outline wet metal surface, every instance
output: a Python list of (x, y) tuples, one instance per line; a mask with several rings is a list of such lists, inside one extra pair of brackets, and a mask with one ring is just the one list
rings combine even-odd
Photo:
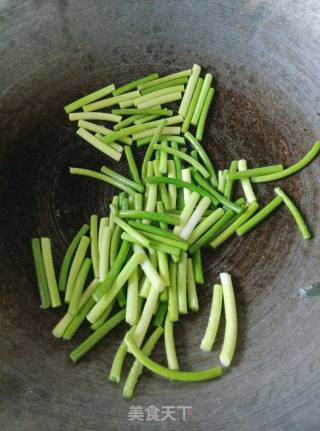
[[(234, 366), (221, 380), (192, 385), (169, 382), (145, 372), (138, 385), (135, 398), (130, 403), (122, 399), (121, 388), (108, 383), (107, 374), (125, 326), (117, 328), (76, 366), (72, 366), (67, 353), (87, 335), (84, 330), (70, 343), (58, 342), (49, 333), (62, 311), (41, 311), (35, 285), (30, 244), (30, 237), (47, 235), (52, 238), (54, 258), (59, 263), (65, 248), (76, 229), (94, 213), (103, 214), (114, 189), (96, 181), (68, 175), (68, 165), (98, 168), (106, 159), (74, 135), (75, 125), (68, 122), (62, 108), (69, 101), (111, 82), (120, 84), (154, 70), (166, 73), (188, 68), (196, 61), (215, 74), (217, 94), (204, 141), (217, 168), (225, 168), (233, 158), (245, 157), (249, 164), (262, 165), (281, 162), (287, 166), (302, 157), (320, 133), (320, 50), (320, 6), (318, 1), (273, 1), (251, 0), (221, 1), (71, 1), (1, 1), (0, 6), (0, 172), (1, 231), (0, 244), (0, 320), (1, 336), (0, 359), (0, 430), (113, 430), (140, 429), (141, 424), (128, 422), (128, 409), (131, 404), (144, 406), (191, 405), (193, 414), (185, 423), (155, 422), (143, 424), (149, 429), (255, 430), (318, 430), (320, 425), (320, 362), (319, 300), (301, 301), (298, 289), (320, 280), (320, 227), (319, 159), (299, 175), (284, 181), (283, 186), (296, 201), (306, 216), (315, 238), (307, 243), (301, 239), (293, 221), (284, 207), (243, 239), (234, 238), (216, 251), (208, 250), (204, 256), (206, 284), (198, 289), (201, 310), (175, 325), (177, 351), (182, 369), (204, 368), (218, 362), (217, 348), (210, 354), (201, 354), (199, 347), (210, 309), (212, 283), (217, 281), (219, 272), (228, 271), (233, 275), (239, 314), (239, 341)], [(255, 187), (262, 204), (272, 197), (274, 183)], [(153, 357), (165, 363), (164, 347), (161, 341)], [(125, 164), (121, 162), (119, 171), (126, 172)]]

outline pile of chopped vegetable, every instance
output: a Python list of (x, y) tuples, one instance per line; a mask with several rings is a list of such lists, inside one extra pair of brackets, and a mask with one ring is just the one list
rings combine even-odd
[[(206, 246), (217, 248), (235, 234), (243, 236), (284, 203), (291, 213), (304, 239), (309, 239), (311, 234), (299, 210), (289, 196), (279, 187), (274, 188), (275, 196), (264, 208), (260, 207), (252, 184), (279, 180), (299, 171), (314, 159), (320, 151), (320, 141), (317, 141), (305, 157), (291, 167), (284, 169), (282, 165), (248, 168), (246, 160), (232, 160), (228, 169), (216, 170), (202, 144), (206, 119), (214, 95), (213, 78), (209, 72), (202, 79), (200, 66), (194, 65), (192, 69), (161, 77), (156, 72), (117, 88), (111, 84), (64, 107), (71, 121), (78, 121), (77, 135), (108, 157), (116, 161), (125, 158), (132, 178), (126, 177), (107, 166), (102, 166), (99, 172), (80, 167), (70, 167), (70, 174), (86, 176), (102, 181), (119, 189), (119, 193), (113, 196), (109, 213), (102, 216), (92, 215), (89, 224), (84, 224), (76, 234), (65, 253), (57, 282), (49, 238), (33, 238), (32, 247), (42, 308), (61, 307), (63, 297), (68, 310), (52, 331), (55, 337), (70, 340), (85, 321), (89, 323), (93, 333), (69, 354), (72, 361), (77, 362), (116, 326), (125, 321), (128, 326), (114, 358), (109, 375), (110, 381), (119, 383), (122, 369), (126, 356), (133, 355), (134, 361), (123, 387), (123, 397), (131, 398), (139, 377), (144, 367), (168, 379), (184, 381), (199, 381), (222, 376), (222, 367), (229, 367), (234, 355), (237, 336), (237, 318), (235, 297), (231, 277), (228, 273), (220, 273), (220, 284), (213, 285), (211, 309), (205, 334), (199, 342), (201, 351), (211, 351), (218, 329), (223, 305), (226, 320), (223, 344), (219, 358), (222, 365), (200, 371), (181, 371), (176, 353), (173, 327), (181, 315), (198, 311), (197, 284), (204, 284), (200, 251)], [(149, 358), (161, 335), (164, 335), (167, 368)], [(137, 166), (134, 155), (136, 146), (146, 148), (141, 168)], [(233, 199), (233, 184), (240, 181), (244, 196)], [(114, 124), (112, 129), (104, 126), (101, 122)], [(172, 103), (171, 108), (163, 106)]]

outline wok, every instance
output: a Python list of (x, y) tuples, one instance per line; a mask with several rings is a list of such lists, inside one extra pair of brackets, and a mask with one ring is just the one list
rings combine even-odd
[[(34, 236), (50, 236), (57, 266), (72, 235), (93, 213), (104, 214), (113, 189), (95, 181), (68, 175), (68, 165), (98, 168), (106, 159), (74, 135), (74, 125), (67, 121), (63, 108), (66, 103), (109, 83), (121, 84), (155, 70), (163, 74), (186, 69), (197, 63), (214, 74), (217, 96), (210, 114), (204, 142), (217, 167), (224, 168), (235, 158), (246, 158), (250, 165), (290, 164), (301, 158), (320, 135), (319, 115), (320, 87), (320, 4), (315, 0), (156, 1), (91, 1), (1, 0), (0, 5), (0, 38), (1, 210), (0, 263), (1, 267), (0, 320), (1, 335), (0, 360), (0, 430), (121, 430), (145, 427), (150, 429), (281, 430), (318, 430), (320, 425), (319, 319), (320, 303), (318, 299), (300, 300), (297, 289), (320, 279), (319, 160), (300, 173), (281, 183), (306, 215), (314, 236), (310, 242), (303, 241), (288, 211), (283, 207), (266, 222), (242, 239), (233, 238), (216, 252), (209, 250), (204, 256), (206, 285), (199, 287), (200, 312), (189, 315), (175, 326), (177, 351), (182, 369), (202, 369), (218, 362), (218, 347), (211, 354), (201, 354), (199, 347), (210, 309), (212, 283), (218, 280), (219, 271), (228, 271), (233, 275), (239, 316), (239, 337), (236, 356), (231, 370), (218, 380), (194, 384), (170, 382), (145, 371), (137, 387), (135, 398), (129, 402), (122, 399), (121, 388), (108, 383), (107, 378), (113, 356), (126, 327), (118, 327), (74, 367), (67, 355), (89, 332), (83, 328), (70, 344), (55, 340), (50, 332), (63, 311), (40, 311), (29, 239)], [(192, 406), (192, 415), (181, 421), (128, 421), (130, 405), (146, 407), (153, 405), (160, 409), (165, 406)], [(262, 205), (272, 197), (274, 183), (257, 187)], [(154, 359), (166, 363), (162, 341), (154, 352)], [(224, 335), (220, 330), (218, 346)], [(124, 162), (119, 169), (126, 173)]]

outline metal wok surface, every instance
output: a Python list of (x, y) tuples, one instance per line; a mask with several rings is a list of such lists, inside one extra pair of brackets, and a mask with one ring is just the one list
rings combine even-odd
[[(91, 1), (1, 0), (0, 5), (0, 169), (1, 173), (0, 190), (1, 213), (0, 254), (1, 283), (0, 288), (0, 430), (115, 430), (138, 429), (265, 430), (318, 430), (320, 426), (319, 318), (320, 300), (299, 300), (298, 289), (320, 279), (320, 220), (319, 160), (300, 174), (284, 181), (283, 186), (299, 204), (308, 219), (315, 238), (308, 242), (302, 240), (290, 215), (283, 207), (265, 223), (241, 240), (234, 238), (216, 252), (208, 251), (204, 257), (206, 284), (199, 288), (200, 311), (175, 325), (177, 350), (182, 369), (205, 368), (217, 361), (217, 348), (210, 354), (200, 353), (199, 346), (210, 308), (211, 287), (221, 271), (233, 273), (239, 316), (239, 338), (236, 357), (230, 372), (219, 380), (190, 385), (166, 381), (145, 371), (131, 402), (122, 400), (121, 388), (108, 383), (106, 377), (125, 326), (118, 327), (76, 366), (72, 366), (67, 353), (88, 334), (84, 329), (68, 344), (56, 340), (49, 334), (62, 311), (40, 311), (29, 240), (34, 235), (52, 237), (55, 262), (60, 262), (65, 248), (76, 229), (94, 213), (103, 215), (113, 189), (92, 180), (68, 176), (69, 165), (97, 168), (105, 159), (74, 136), (74, 125), (68, 122), (62, 108), (69, 101), (111, 82), (118, 84), (155, 70), (164, 74), (187, 68), (196, 62), (215, 74), (217, 94), (204, 141), (216, 165), (224, 168), (233, 158), (244, 157), (252, 164), (261, 165), (283, 162), (287, 166), (302, 157), (320, 133), (319, 117), (320, 85), (320, 3), (315, 0), (156, 1)], [(192, 406), (192, 415), (184, 421), (128, 421), (129, 406)], [(257, 187), (261, 202), (266, 203), (272, 196), (274, 183)], [(154, 354), (156, 360), (165, 362), (164, 347), (161, 341)], [(124, 162), (119, 169), (126, 172)]]

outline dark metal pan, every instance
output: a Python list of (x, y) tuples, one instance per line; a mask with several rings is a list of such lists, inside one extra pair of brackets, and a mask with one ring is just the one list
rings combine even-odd
[[(93, 212), (102, 215), (114, 190), (94, 181), (68, 176), (68, 165), (98, 167), (105, 159), (78, 139), (62, 108), (67, 102), (113, 81), (118, 84), (155, 70), (165, 73), (181, 70), (197, 63), (215, 74), (217, 93), (204, 142), (218, 167), (225, 167), (233, 158), (244, 157), (252, 164), (261, 165), (281, 162), (288, 165), (301, 158), (320, 133), (319, 118), (320, 84), (320, 6), (317, 0), (156, 1), (91, 1), (1, 0), (0, 5), (0, 113), (1, 134), (0, 157), (1, 177), (0, 188), (1, 210), (0, 258), (1, 274), (0, 310), (1, 345), (0, 352), (0, 430), (122, 430), (141, 427), (152, 429), (251, 430), (318, 430), (320, 426), (319, 322), (320, 300), (299, 300), (298, 289), (320, 279), (319, 178), (319, 161), (283, 183), (308, 218), (315, 239), (308, 242), (302, 240), (288, 212), (283, 208), (247, 237), (229, 241), (218, 251), (205, 253), (206, 285), (199, 289), (201, 311), (176, 324), (177, 349), (182, 369), (203, 368), (217, 362), (217, 351), (205, 355), (198, 350), (210, 307), (212, 284), (223, 269), (233, 273), (239, 312), (239, 340), (234, 365), (221, 380), (195, 384), (172, 383), (145, 372), (138, 385), (135, 398), (130, 402), (122, 400), (121, 389), (108, 383), (107, 373), (125, 326), (116, 329), (76, 366), (72, 366), (67, 353), (87, 334), (84, 330), (70, 343), (59, 342), (49, 333), (62, 312), (40, 311), (29, 240), (33, 236), (49, 236), (53, 242), (55, 259), (58, 264), (73, 233)], [(167, 405), (177, 407), (192, 406), (192, 415), (181, 421), (129, 421), (128, 413), (130, 405), (162, 408)], [(259, 186), (258, 192), (263, 204), (272, 196), (274, 184)], [(164, 349), (160, 342), (154, 358), (165, 362)]]

